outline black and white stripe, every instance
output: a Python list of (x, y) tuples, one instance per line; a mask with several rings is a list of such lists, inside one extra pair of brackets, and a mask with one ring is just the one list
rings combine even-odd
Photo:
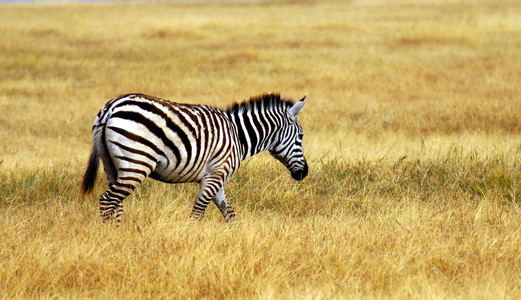
[(302, 147), (303, 130), (296, 117), (303, 107), (305, 97), (296, 103), (283, 99), (277, 94), (266, 94), (252, 98), (246, 102), (235, 104), (226, 111), (203, 105), (195, 105), (176, 103), (143, 94), (129, 94), (109, 101), (96, 116), (93, 126), (93, 146), (82, 184), (82, 191), (85, 195), (93, 189), (100, 158), (109, 182), (109, 187), (99, 198), (101, 216), (104, 221), (114, 218), (119, 222), (123, 212), (122, 202), (147, 177), (170, 183), (198, 182), (200, 185), (191, 215), (195, 219), (202, 217), (210, 201), (214, 201), (227, 221), (235, 219), (235, 213), (227, 201), (223, 186), (240, 166), (241, 161), (264, 150), (269, 150), (272, 155), (286, 166), (294, 179), (301, 180), (307, 175), (308, 169)]

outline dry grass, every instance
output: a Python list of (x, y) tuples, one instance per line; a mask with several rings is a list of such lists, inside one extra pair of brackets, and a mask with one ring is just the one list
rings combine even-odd
[[(521, 207), (521, 70), (521, 3), (514, 1), (399, 1), (282, 1), (254, 3), (130, 3), (2, 5), (0, 11), (0, 292), (4, 298), (256, 298), (265, 299), (398, 298), (461, 298), (515, 299), (521, 297)], [(141, 92), (186, 102), (212, 104), (221, 107), (264, 91), (280, 91), (284, 96), (297, 98), (308, 92), (309, 101), (301, 121), (306, 133), (304, 145), (311, 169), (309, 179), (294, 183), (282, 167), (264, 154), (247, 161), (227, 186), (228, 195), (241, 221), (226, 225), (215, 207), (210, 207), (203, 222), (189, 223), (188, 216), (196, 190), (196, 185), (168, 185), (148, 180), (128, 201), (122, 227), (100, 224), (95, 196), (85, 199), (78, 197), (79, 183), (90, 147), (90, 127), (95, 114), (106, 101), (120, 93)], [(102, 193), (106, 182), (100, 178), (94, 194)]]

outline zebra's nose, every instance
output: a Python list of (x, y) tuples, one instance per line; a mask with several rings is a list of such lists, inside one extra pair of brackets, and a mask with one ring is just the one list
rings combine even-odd
[(299, 181), (304, 179), (308, 174), (308, 165), (306, 164), (303, 169), (295, 172), (291, 172), (292, 179), (299, 180)]

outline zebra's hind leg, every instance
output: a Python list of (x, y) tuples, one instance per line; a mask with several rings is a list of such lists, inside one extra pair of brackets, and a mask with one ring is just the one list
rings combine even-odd
[(236, 220), (236, 215), (233, 209), (229, 204), (227, 200), (225, 192), (223, 188), (221, 188), (212, 200), (220, 210), (226, 222), (232, 222)]
[(100, 196), (99, 201), (99, 205), (101, 217), (103, 222), (110, 221), (113, 217), (117, 223), (120, 223), (123, 212), (123, 200), (128, 197), (131, 193), (142, 181), (141, 179), (133, 177), (124, 177), (120, 176), (114, 184), (110, 184), (108, 189)]

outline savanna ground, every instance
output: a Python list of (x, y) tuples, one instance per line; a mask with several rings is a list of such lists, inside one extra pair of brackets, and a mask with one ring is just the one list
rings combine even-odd
[[(256, 299), (404, 298), (517, 299), (521, 296), (521, 30), (521, 2), (517, 1), (279, 1), (255, 3), (128, 3), (0, 5), (0, 294), (2, 298), (183, 298)], [(77, 192), (91, 145), (90, 129), (94, 116), (106, 101), (122, 93), (141, 92), (173, 100), (224, 107), (265, 91), (279, 92), (295, 100), (308, 93), (308, 103), (300, 118), (305, 131), (304, 145), (311, 173), (303, 182), (293, 182), (285, 169), (264, 153), (247, 161), (227, 186), (228, 196), (241, 221), (231, 225), (224, 223), (216, 207), (210, 206), (204, 220), (194, 224), (187, 219), (197, 188), (196, 184), (170, 185), (148, 180), (125, 202), (126, 210), (121, 227), (101, 223), (96, 200), (107, 184), (101, 175), (93, 195), (82, 199)]]

